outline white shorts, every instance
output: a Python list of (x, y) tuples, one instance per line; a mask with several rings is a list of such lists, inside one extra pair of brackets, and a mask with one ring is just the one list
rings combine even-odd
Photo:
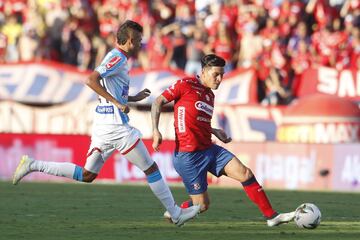
[(141, 155), (137, 154), (137, 159), (129, 159), (128, 160), (137, 166), (143, 171), (150, 167), (153, 162), (146, 148), (140, 139), (142, 135), (139, 130), (131, 126), (126, 124), (127, 125), (94, 125), (93, 127), (90, 147), (88, 151), (86, 163), (84, 167), (88, 171), (98, 174), (106, 160), (108, 159), (115, 150), (117, 150), (127, 158), (127, 154), (131, 158), (133, 154), (130, 152), (135, 152), (136, 148), (138, 153), (140, 148)]

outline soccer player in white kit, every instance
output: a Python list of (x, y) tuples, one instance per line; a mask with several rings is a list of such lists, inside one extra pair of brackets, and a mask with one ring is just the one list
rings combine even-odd
[(91, 74), (88, 79), (86, 84), (96, 92), (99, 96), (99, 102), (95, 110), (91, 141), (85, 165), (83, 168), (72, 163), (64, 162), (63, 163), (42, 161), (36, 160), (27, 156), (23, 156), (13, 176), (13, 184), (16, 185), (23, 177), (32, 172), (43, 172), (52, 175), (65, 177), (82, 182), (92, 182), (97, 176), (105, 162), (116, 149), (127, 158), (126, 159), (139, 168), (145, 173), (150, 188), (166, 209), (171, 215), (172, 220), (176, 225), (180, 226), (197, 215), (200, 209), (199, 205), (186, 209), (182, 209), (176, 204), (169, 188), (163, 179), (157, 165), (150, 156), (142, 140), (140, 131), (128, 124), (129, 118), (127, 114), (129, 111), (128, 102), (134, 102), (139, 101), (149, 96), (151, 91), (144, 89), (134, 96), (128, 96), (130, 78), (128, 73), (129, 69), (127, 62), (128, 58), (132, 56), (136, 56), (141, 47), (142, 33), (142, 26), (135, 22), (128, 20), (121, 25), (117, 33), (117, 46), (107, 54), (100, 65)]

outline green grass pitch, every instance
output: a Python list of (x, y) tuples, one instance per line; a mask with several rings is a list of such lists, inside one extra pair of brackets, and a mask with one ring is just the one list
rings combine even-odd
[[(249, 240), (266, 239), (322, 239), (330, 240), (335, 239), (360, 239), (360, 193), (307, 192), (293, 191), (266, 191), (273, 205), (278, 211), (290, 211), (305, 201), (317, 204), (322, 212), (322, 221), (320, 226), (313, 230), (300, 229), (293, 223), (271, 228), (267, 227), (260, 213), (241, 189), (219, 188), (210, 187), (211, 205), (209, 211), (200, 215), (194, 220), (179, 228), (166, 222), (162, 217), (164, 210), (147, 186), (126, 185), (88, 184), (76, 184), (20, 183), (17, 187), (8, 182), (0, 182), (0, 239), (9, 240), (53, 239), (100, 240), (125, 239), (158, 240), (162, 239), (171, 240), (185, 239), (216, 240), (245, 239)], [(188, 198), (183, 187), (171, 187), (173, 193), (178, 203)]]

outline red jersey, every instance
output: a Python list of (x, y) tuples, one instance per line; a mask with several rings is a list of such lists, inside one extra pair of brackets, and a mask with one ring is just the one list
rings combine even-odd
[(174, 118), (176, 151), (185, 152), (191, 152), (206, 149), (212, 145), (211, 136), (211, 121), (213, 113), (214, 101), (214, 94), (210, 88), (208, 88), (201, 84), (199, 79), (195, 78), (186, 78), (179, 80), (174, 84), (163, 92), (162, 95), (170, 102), (175, 100), (174, 109)]

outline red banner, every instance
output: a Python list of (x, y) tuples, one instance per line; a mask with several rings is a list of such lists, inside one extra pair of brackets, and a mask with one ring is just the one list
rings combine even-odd
[[(264, 143), (238, 143), (225, 144), (224, 146), (236, 155), (243, 163), (251, 168), (260, 183), (267, 188), (286, 189), (360, 191), (360, 147), (358, 143), (350, 144), (304, 144)], [(88, 136), (72, 135), (0, 134), (0, 180), (10, 180), (22, 154), (27, 154), (39, 160), (62, 162), (71, 162), (83, 166), (90, 141)], [(145, 182), (145, 176), (143, 172), (131, 164), (119, 153), (115, 153), (108, 159), (100, 173), (97, 181), (126, 182)], [(149, 150), (152, 157), (157, 163), (165, 179), (169, 182), (182, 182), (174, 168), (172, 162), (174, 145), (173, 141), (164, 141), (160, 152), (153, 152), (151, 146), (151, 140), (144, 140), (145, 144)], [(33, 173), (23, 179), (26, 181), (69, 181), (69, 180), (40, 173)], [(241, 187), (240, 183), (225, 177), (217, 178), (209, 175), (209, 183), (224, 186), (234, 186)]]
[(331, 95), (348, 98), (355, 101), (360, 101), (360, 72), (356, 70), (345, 70), (339, 71), (335, 69), (325, 67), (321, 67), (317, 69), (309, 69), (304, 72), (300, 80), (299, 86), (295, 94), (300, 97), (316, 93)]
[[(11, 179), (18, 163), (22, 155), (28, 155), (38, 160), (60, 162), (71, 162), (84, 167), (86, 156), (90, 142), (90, 137), (82, 135), (60, 135), (38, 134), (0, 134), (0, 152), (1, 156), (0, 163), (0, 179)], [(97, 179), (100, 180), (108, 180), (122, 182), (127, 182), (145, 180), (145, 176), (143, 172), (131, 164), (119, 153), (114, 153), (105, 163)], [(158, 164), (163, 175), (168, 181), (175, 182), (181, 182), (180, 178), (174, 169), (172, 164), (172, 160), (174, 145), (174, 141), (164, 141), (159, 152), (152, 152), (151, 140), (143, 140), (148, 149), (152, 157)], [(25, 180), (47, 180), (66, 181), (66, 179), (47, 175), (40, 173), (33, 173), (26, 177)]]
[[(233, 143), (222, 145), (233, 153), (246, 165), (252, 169), (258, 181), (266, 188), (276, 189), (311, 190), (329, 190), (352, 191), (360, 191), (360, 148), (359, 144), (296, 144), (272, 143), (269, 142), (265, 143)], [(226, 177), (217, 178), (213, 176), (213, 183), (222, 186), (240, 186), (239, 182), (233, 180)]]

